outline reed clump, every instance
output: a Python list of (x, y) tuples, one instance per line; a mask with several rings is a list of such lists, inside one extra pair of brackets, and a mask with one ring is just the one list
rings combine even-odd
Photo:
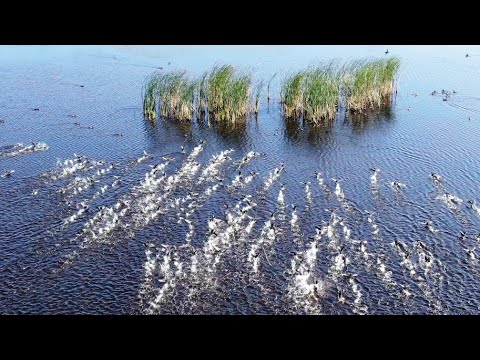
[(303, 97), (304, 89), (304, 81), (307, 74), (304, 72), (300, 72), (290, 76), (284, 81), (281, 92), (281, 97), (285, 116), (288, 118), (296, 118), (300, 117), (303, 113), (304, 105)]
[(395, 89), (395, 78), (400, 65), (400, 59), (393, 57), (380, 60), (366, 60), (356, 61), (351, 63), (348, 72), (345, 76), (343, 81), (346, 105), (349, 110), (363, 112), (368, 109), (375, 109), (387, 103)]
[(247, 73), (241, 74), (237, 74), (234, 67), (230, 65), (215, 66), (212, 71), (208, 74), (207, 81), (207, 98), (206, 102), (209, 115), (215, 120), (220, 121), (229, 121), (234, 122), (238, 119), (243, 117), (252, 112), (251, 98), (252, 90), (252, 84), (251, 75)]
[(156, 120), (156, 110), (157, 106), (156, 99), (156, 77), (155, 75), (148, 78), (144, 86), (143, 93), (143, 103), (144, 117), (152, 122)]
[(179, 120), (192, 120), (194, 108), (193, 103), (195, 85), (185, 72), (172, 72), (158, 75), (155, 79), (155, 94), (159, 107), (159, 115), (165, 118), (171, 118)]
[(329, 66), (321, 66), (304, 71), (299, 72), (286, 78), (282, 86), (281, 96), (284, 113), (286, 117), (295, 119), (303, 117), (307, 121), (317, 124), (323, 121), (328, 121), (332, 120), (336, 117), (340, 90), (340, 80), (338, 68), (330, 64)]
[[(379, 60), (370, 59), (353, 61), (340, 66), (338, 60), (292, 74), (285, 79), (281, 87), (281, 103), (285, 117), (305, 120), (315, 124), (330, 122), (336, 118), (340, 103), (350, 111), (364, 113), (368, 110), (374, 110), (388, 103), (392, 94), (396, 91), (396, 76), (401, 62), (395, 56)], [(143, 91), (143, 106), (145, 118), (154, 122), (158, 116), (178, 120), (189, 120), (207, 117), (218, 122), (234, 122), (259, 112), (261, 93), (264, 83), (260, 82), (253, 88), (251, 74), (247, 72), (240, 72), (230, 65), (216, 66), (198, 78), (192, 78), (180, 71), (155, 74), (148, 78)], [(270, 84), (275, 75), (268, 81), (267, 92), (270, 100)]]
[(309, 72), (305, 80), (304, 100), (304, 118), (308, 121), (317, 124), (323, 121), (330, 121), (335, 119), (337, 112), (340, 91), (338, 74), (333, 71), (329, 68), (325, 69), (316, 69)]
[(375, 60), (358, 60), (342, 65), (334, 61), (328, 64), (296, 73), (287, 77), (282, 85), (281, 94), (281, 100), (285, 117), (296, 119), (302, 118), (314, 124), (318, 124), (334, 120), (337, 114), (340, 103), (344, 103), (348, 110), (364, 112), (368, 109), (376, 109), (388, 103), (392, 94), (395, 90), (395, 80), (400, 64), (399, 58), (391, 57), (387, 59)]
[(144, 92), (144, 113), (147, 119), (154, 121), (157, 109), (161, 117), (179, 120), (192, 120), (195, 116), (203, 118), (207, 113), (213, 120), (234, 122), (251, 114), (259, 109), (260, 88), (259, 86), (253, 99), (252, 78), (248, 72), (240, 73), (231, 65), (214, 66), (211, 71), (205, 73), (197, 79), (190, 79), (185, 72), (171, 72), (152, 76), (147, 82)]

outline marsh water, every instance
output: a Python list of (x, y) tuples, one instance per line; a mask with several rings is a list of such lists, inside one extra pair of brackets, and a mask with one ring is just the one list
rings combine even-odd
[[(480, 310), (480, 210), (467, 201), (480, 199), (480, 47), (459, 46), (1, 46), (0, 51), (0, 161), (0, 259), (0, 314), (475, 314)], [(353, 118), (342, 109), (332, 126), (316, 127), (284, 120), (278, 103), (280, 82), (285, 75), (323, 60), (394, 56), (402, 58), (397, 93), (390, 106), (368, 116)], [(220, 62), (252, 70), (256, 79), (272, 80), (269, 103), (265, 90), (259, 116), (233, 126), (218, 126), (204, 122), (144, 121), (142, 111), (142, 87), (146, 77), (155, 71), (185, 69), (196, 76)], [(376, 182), (372, 183), (372, 168), (379, 169)], [(442, 89), (452, 94), (443, 102)], [(431, 172), (442, 176), (439, 181), (432, 179)]]

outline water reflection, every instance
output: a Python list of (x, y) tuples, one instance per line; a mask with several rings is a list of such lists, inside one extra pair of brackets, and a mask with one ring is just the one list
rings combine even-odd
[(172, 140), (172, 138), (190, 140), (193, 138), (193, 134), (195, 123), (188, 121), (178, 121), (160, 119), (153, 123), (149, 121), (144, 121), (143, 126), (146, 136), (149, 141), (151, 146), (155, 147), (163, 143), (169, 139)]
[(343, 126), (352, 126), (352, 131), (357, 134), (361, 134), (363, 133), (373, 126), (373, 127), (377, 127), (383, 124), (390, 124), (394, 122), (396, 118), (395, 113), (392, 106), (392, 103), (389, 103), (377, 109), (370, 109), (363, 113), (345, 111), (343, 115)]
[(248, 133), (247, 128), (248, 123), (255, 121), (255, 119), (250, 117), (248, 118), (244, 117), (239, 119), (234, 123), (224, 122), (220, 122), (212, 124), (211, 127), (219, 136), (219, 138), (225, 140), (225, 144), (227, 144), (230, 146), (240, 146), (244, 145), (248, 137)]
[(370, 130), (376, 131), (384, 125), (393, 124), (397, 118), (394, 109), (394, 100), (378, 109), (371, 109), (363, 113), (346, 111), (344, 107), (340, 107), (335, 120), (315, 125), (303, 119), (287, 118), (283, 115), (279, 104), (271, 104), (269, 110), (266, 106), (258, 115), (241, 118), (234, 123), (224, 121), (217, 122), (207, 118), (190, 121), (177, 121), (160, 119), (155, 124), (147, 121), (143, 122), (144, 131), (154, 147), (174, 138), (181, 139), (195, 143), (204, 140), (214, 139), (225, 146), (232, 147), (238, 146), (242, 147), (251, 140), (263, 126), (271, 127), (276, 122), (278, 127), (271, 128), (273, 137), (279, 137), (292, 144), (305, 143), (316, 146), (322, 144), (332, 144), (337, 136), (345, 136), (341, 128), (352, 128), (352, 133), (360, 135)]
[(310, 123), (303, 120), (285, 119), (285, 125), (284, 132), (286, 140), (292, 143), (305, 142), (315, 145), (330, 143), (332, 140), (333, 132), (333, 128), (334, 122), (328, 122), (316, 125)]

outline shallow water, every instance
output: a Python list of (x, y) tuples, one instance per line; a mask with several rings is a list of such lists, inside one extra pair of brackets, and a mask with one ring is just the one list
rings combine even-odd
[[(480, 48), (460, 46), (227, 46), (197, 47), (62, 46), (0, 47), (0, 119), (0, 174), (9, 169), (15, 172), (0, 179), (0, 312), (46, 314), (201, 313), (251, 314), (255, 313), (372, 314), (478, 314), (480, 299), (479, 264), (474, 252), (479, 253), (480, 216), (466, 201), (479, 198)], [(278, 103), (278, 82), (285, 74), (325, 59), (384, 55), (385, 48), (402, 59), (398, 93), (390, 108), (357, 122), (341, 113), (332, 128), (316, 128), (283, 121)], [(258, 118), (232, 128), (163, 121), (154, 126), (142, 120), (141, 90), (145, 77), (161, 66), (164, 70), (186, 69), (197, 75), (220, 61), (253, 69), (256, 79), (267, 79), (278, 71), (271, 90), (276, 99), (263, 103)], [(261, 153), (241, 168), (243, 177), (258, 171), (250, 183), (231, 188), (240, 164), (235, 163), (252, 150)], [(28, 146), (34, 141), (45, 143), (49, 149), (12, 155), (18, 143)], [(215, 154), (233, 149), (212, 173), (201, 174)], [(164, 180), (160, 171), (148, 178), (150, 185), (140, 186), (154, 165), (167, 162)], [(284, 168), (266, 191), (265, 180), (283, 161)], [(446, 103), (432, 90), (457, 90)], [(221, 220), (215, 233), (209, 234), (208, 221), (212, 215)], [(378, 187), (371, 187), (371, 168), (379, 168)], [(285, 184), (285, 206), (277, 202), (281, 184)], [(196, 159), (188, 157), (201, 140), (205, 141)], [(339, 180), (344, 199), (337, 197), (333, 177)], [(464, 202), (445, 202), (446, 191)], [(433, 183), (431, 172), (442, 175), (441, 185)], [(247, 207), (246, 194), (253, 207), (242, 213), (233, 209)], [(320, 171), (325, 185), (320, 187), (314, 171)], [(398, 190), (390, 186), (393, 180), (406, 184)], [(292, 227), (292, 204), (299, 219)], [(346, 237), (338, 216), (352, 233)], [(303, 182), (310, 181), (310, 202)], [(128, 205), (124, 214), (118, 200), (123, 199)], [(317, 226), (325, 230), (319, 239), (315, 237)], [(431, 220), (434, 233), (421, 222)], [(73, 162), (57, 166), (57, 160)], [(74, 154), (89, 156), (76, 160)], [(145, 149), (148, 155), (138, 163)], [(268, 223), (274, 211), (273, 227)], [(325, 210), (334, 208), (336, 216)]]

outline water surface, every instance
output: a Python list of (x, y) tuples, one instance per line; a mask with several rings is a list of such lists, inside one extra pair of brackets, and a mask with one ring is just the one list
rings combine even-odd
[[(0, 119), (0, 153), (15, 151), (14, 144), (30, 145), (32, 140), (48, 144), (48, 150), (0, 157), (0, 172), (15, 170), (12, 175), (0, 179), (0, 312), (44, 314), (218, 313), (239, 314), (267, 313), (386, 314), (477, 314), (480, 301), (479, 263), (471, 254), (478, 253), (479, 216), (466, 201), (479, 198), (480, 68), (479, 46), (384, 46), (1, 46), (0, 51)], [(323, 60), (386, 56), (385, 49), (402, 59), (398, 93), (390, 108), (355, 123), (341, 112), (333, 127), (318, 128), (283, 121), (278, 103), (278, 82), (289, 73)], [(267, 79), (278, 73), (272, 84), (273, 101), (267, 104), (265, 95), (259, 118), (232, 128), (209, 126), (203, 123), (145, 122), (142, 115), (141, 89), (145, 79), (152, 71), (186, 69), (196, 76), (217, 63), (230, 63), (253, 71), (256, 80)], [(225, 240), (228, 224), (219, 225), (217, 241), (208, 231), (208, 221), (212, 215), (224, 221), (237, 204), (246, 207), (245, 194), (255, 205), (239, 222), (233, 236)], [(92, 239), (88, 231), (91, 218), (95, 234), (114, 220), (110, 213), (101, 218), (102, 206), (114, 207), (123, 198), (132, 206), (107, 235)], [(307, 255), (317, 228), (326, 227), (332, 219), (331, 208), (352, 233), (346, 238), (341, 224), (334, 224), (332, 239), (325, 233), (317, 243), (318, 251), (311, 267)], [(163, 181), (151, 192), (138, 188), (153, 166), (169, 160), (165, 168), (166, 177), (177, 174), (171, 186)], [(252, 150), (261, 153), (241, 169), (243, 176), (258, 172), (251, 183), (233, 189), (229, 187), (239, 171), (237, 162)], [(215, 176), (200, 181), (201, 173), (215, 154), (232, 149)], [(85, 157), (68, 165), (85, 164), (85, 168), (63, 178), (57, 160), (75, 159), (75, 154)], [(266, 191), (265, 180), (283, 161), (285, 168)], [(457, 92), (446, 101), (429, 93), (444, 89)], [(371, 187), (371, 167), (380, 169), (378, 188)], [(457, 207), (442, 200), (446, 192), (463, 200)], [(202, 148), (195, 160), (200, 166), (195, 174), (194, 158), (187, 158), (203, 139)], [(272, 211), (275, 237), (270, 243), (267, 232)], [(291, 227), (292, 205), (297, 205), (298, 226)], [(280, 185), (285, 184), (285, 207), (278, 204)], [(333, 178), (338, 179), (345, 199), (337, 198)], [(83, 185), (78, 177), (93, 179), (95, 185), (77, 189)], [(204, 192), (219, 181), (217, 177), (225, 180), (208, 197)], [(438, 233), (429, 232), (421, 222), (429, 219)], [(191, 271), (192, 255), (197, 254), (199, 261), (196, 273)], [(442, 175), (441, 185), (435, 185), (430, 176), (431, 172)], [(259, 258), (257, 272), (249, 255), (252, 250)], [(326, 187), (319, 186), (314, 171), (320, 171)], [(311, 297), (306, 293), (316, 280), (319, 288)], [(304, 181), (310, 182), (311, 201), (306, 197)], [(405, 184), (398, 192), (390, 184), (395, 180)], [(251, 219), (256, 221), (249, 235), (245, 231)], [(138, 164), (144, 150), (150, 155)], [(345, 269), (340, 254), (348, 258)], [(364, 240), (367, 255), (360, 249)], [(88, 211), (78, 213), (87, 204)]]

